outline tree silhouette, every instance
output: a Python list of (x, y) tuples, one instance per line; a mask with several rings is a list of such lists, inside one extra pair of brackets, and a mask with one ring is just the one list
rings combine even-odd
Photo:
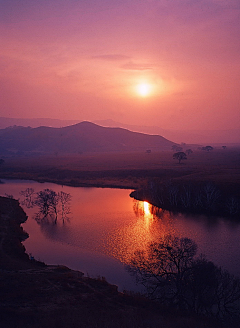
[(179, 165), (182, 160), (186, 160), (187, 158), (187, 156), (185, 152), (179, 151), (181, 152), (174, 153), (173, 155), (173, 159), (177, 159), (179, 163)]
[(203, 147), (200, 149), (207, 151), (208, 151), (208, 152), (213, 150), (213, 147), (208, 145), (208, 146)]
[(20, 191), (20, 196), (21, 194), (24, 198), (24, 199), (21, 204), (26, 206), (28, 208), (32, 208), (34, 205), (34, 190), (35, 189), (27, 187), (29, 188), (24, 189), (26, 190)]
[(172, 145), (172, 150), (175, 151), (182, 151), (183, 149), (181, 146), (177, 145)]
[(37, 195), (34, 204), (38, 206), (39, 207), (39, 211), (36, 216), (36, 220), (40, 223), (44, 221), (44, 220), (48, 221), (49, 217), (55, 223), (57, 223), (58, 215), (59, 211), (61, 214), (61, 218), (63, 222), (67, 218), (67, 214), (71, 213), (70, 212), (70, 209), (69, 204), (71, 199), (71, 195), (62, 191), (58, 193), (57, 193), (53, 190), (49, 189), (45, 189), (35, 194)]
[(71, 200), (71, 195), (62, 191), (61, 190), (58, 194), (58, 198), (60, 205), (60, 209), (61, 215), (63, 222), (67, 218), (67, 214), (71, 213), (70, 212), (70, 208), (69, 204)]
[(240, 279), (235, 277), (227, 272), (218, 267), (212, 262), (205, 259), (202, 255), (196, 259), (197, 246), (195, 242), (188, 238), (180, 238), (170, 235), (163, 237), (157, 242), (149, 244), (145, 250), (140, 250), (136, 251), (129, 265), (129, 271), (135, 274), (137, 281), (145, 286), (149, 297), (156, 300), (165, 305), (177, 307), (179, 309), (191, 311), (195, 313), (214, 316), (229, 320), (229, 318), (236, 320), (239, 324), (240, 318)]
[(192, 149), (187, 149), (186, 151), (187, 155), (189, 155), (193, 153)]
[(37, 193), (37, 197), (35, 203), (40, 208), (40, 212), (45, 216), (46, 216), (52, 212), (57, 213), (56, 208), (58, 201), (57, 193), (54, 191), (50, 189), (44, 189), (44, 190)]
[(132, 260), (130, 266), (133, 271), (137, 276), (138, 282), (142, 283), (146, 288), (149, 296), (152, 298), (157, 299), (161, 302), (170, 305), (177, 304), (180, 306), (184, 304), (183, 289), (186, 272), (191, 268), (192, 262), (197, 250), (197, 246), (190, 238), (180, 238), (168, 235), (158, 241), (160, 242), (150, 244), (146, 251), (140, 250), (135, 253), (135, 256)]

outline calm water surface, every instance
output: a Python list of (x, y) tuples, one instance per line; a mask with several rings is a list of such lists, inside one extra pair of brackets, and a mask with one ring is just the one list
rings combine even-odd
[(29, 218), (23, 225), (24, 230), (29, 233), (29, 238), (24, 242), (27, 252), (32, 254), (37, 259), (49, 264), (62, 264), (81, 271), (92, 277), (103, 276), (111, 283), (118, 285), (120, 290), (139, 290), (140, 286), (136, 286), (134, 278), (126, 271), (125, 266), (129, 261), (136, 250), (144, 248), (150, 242), (165, 234), (173, 234), (179, 237), (188, 237), (194, 240), (198, 245), (198, 253), (204, 253), (209, 260), (235, 274), (240, 276), (240, 225), (220, 218), (214, 219), (203, 217), (187, 217), (183, 215), (174, 215), (167, 211), (160, 211), (156, 214), (151, 205), (145, 202), (136, 201), (129, 197), (131, 190), (94, 188), (79, 188), (57, 185), (49, 183), (39, 183), (31, 181), (3, 180), (4, 184), (0, 184), (0, 195), (12, 195), (21, 202), (25, 199), (19, 193), (27, 188), (33, 188), (35, 192), (48, 188), (58, 192), (63, 191), (71, 194), (70, 208), (71, 212), (63, 223), (59, 216), (57, 224), (50, 222), (37, 223), (34, 218), (38, 211), (38, 207), (30, 208), (22, 205)]

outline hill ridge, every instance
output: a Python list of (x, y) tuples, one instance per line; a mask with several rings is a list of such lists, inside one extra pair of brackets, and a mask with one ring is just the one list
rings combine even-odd
[(150, 135), (139, 132), (135, 132), (122, 128), (114, 128), (104, 127), (88, 121), (84, 121), (73, 125), (58, 128), (42, 126), (34, 128), (26, 127), (19, 127), (15, 126), (11, 128), (0, 129), (0, 152), (3, 154), (13, 154), (44, 153), (71, 153), (94, 152), (145, 151), (148, 149), (156, 151), (169, 150), (174, 143), (159, 135)]

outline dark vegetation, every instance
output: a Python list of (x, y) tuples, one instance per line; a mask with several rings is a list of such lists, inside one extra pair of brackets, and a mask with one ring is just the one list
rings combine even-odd
[(207, 151), (212, 151), (213, 149), (213, 147), (208, 145), (209, 146), (205, 146), (201, 148), (202, 150)]
[(212, 328), (227, 327), (222, 322), (201, 316), (170, 308), (138, 295), (132, 295), (128, 293), (119, 293), (116, 286), (108, 284), (103, 278), (93, 279), (86, 277), (80, 272), (71, 270), (62, 266), (48, 266), (34, 260), (30, 260), (20, 242), (28, 236), (19, 225), (27, 219), (17, 200), (0, 197), (0, 260), (0, 326), (6, 328), (75, 327), (110, 327), (142, 328), (146, 327), (153, 328), (161, 327), (168, 328)]
[(173, 159), (177, 159), (179, 163), (180, 164), (182, 160), (186, 160), (187, 158), (186, 153), (181, 151), (178, 152), (173, 154)]
[(218, 185), (211, 181), (210, 182), (204, 181), (203, 182), (199, 181), (193, 183), (188, 181), (183, 183), (177, 181), (170, 181), (163, 183), (150, 182), (147, 188), (132, 192), (131, 196), (140, 200), (146, 200), (158, 207), (172, 211), (196, 214), (214, 215), (215, 216), (239, 218), (240, 208), (239, 186), (233, 186), (230, 190), (222, 185)]
[(68, 219), (68, 215), (70, 212), (70, 207), (71, 195), (62, 191), (57, 193), (51, 189), (45, 189), (35, 193), (33, 188), (25, 188), (27, 189), (20, 192), (24, 199), (21, 203), (21, 205), (25, 205), (28, 208), (37, 207), (38, 211), (35, 215), (35, 219), (38, 223), (49, 222), (56, 224), (59, 219), (64, 223)]
[(129, 270), (135, 274), (138, 281), (146, 287), (150, 298), (156, 300), (161, 304), (184, 311), (192, 312), (220, 318), (224, 321), (230, 323), (234, 326), (240, 324), (240, 279), (236, 278), (207, 260), (202, 256), (196, 257), (197, 250), (197, 246), (194, 241), (188, 238), (179, 238), (175, 236), (169, 235), (160, 238), (158, 242), (150, 243), (146, 250), (139, 250), (135, 252), (135, 255), (129, 266)]
[(24, 231), (20, 225), (25, 222), (27, 218), (25, 213), (19, 205), (18, 201), (10, 198), (6, 198), (0, 197), (0, 270), (4, 268), (10, 268), (18, 266), (18, 260), (25, 262), (29, 259), (26, 253), (25, 255), (25, 249), (21, 242), (28, 238), (28, 234)]

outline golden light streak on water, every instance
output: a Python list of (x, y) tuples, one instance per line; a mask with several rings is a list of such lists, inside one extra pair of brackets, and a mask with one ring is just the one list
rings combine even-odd
[(129, 264), (134, 254), (138, 250), (146, 250), (149, 244), (168, 234), (174, 234), (175, 232), (173, 223), (172, 218), (169, 212), (157, 209), (153, 206), (147, 202), (138, 201), (134, 201), (133, 208), (134, 212), (136, 216), (136, 220), (130, 224), (126, 226), (117, 229), (109, 235), (106, 247), (107, 253), (112, 256), (118, 259), (124, 263)]

